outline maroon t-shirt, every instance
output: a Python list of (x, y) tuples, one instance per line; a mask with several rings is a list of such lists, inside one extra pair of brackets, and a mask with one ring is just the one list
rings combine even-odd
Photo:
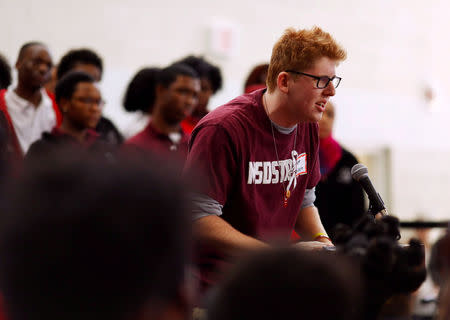
[[(202, 192), (223, 206), (223, 213), (221, 217), (242, 233), (264, 241), (282, 237), (287, 241), (293, 229), (306, 188), (314, 188), (320, 179), (320, 167), (318, 161), (318, 149), (319, 143), (317, 123), (301, 123), (289, 134), (284, 134), (273, 128), (277, 152), (275, 148), (270, 121), (262, 104), (263, 89), (240, 96), (211, 112), (200, 121), (192, 133), (189, 145), (189, 151), (185, 166), (185, 173), (195, 169), (204, 174), (205, 186)], [(201, 270), (203, 261), (210, 260), (202, 267), (211, 268), (211, 260), (207, 257), (221, 257), (221, 253), (206, 248), (201, 245), (200, 264)], [(284, 189), (288, 188), (293, 167), (297, 168), (295, 177), (290, 184), (290, 197), (285, 208), (284, 204)]]
[(151, 153), (159, 157), (171, 159), (175, 161), (184, 163), (187, 155), (189, 136), (180, 130), (181, 138), (178, 143), (174, 143), (169, 137), (169, 136), (157, 130), (150, 122), (143, 130), (127, 140), (125, 144), (129, 146), (133, 146)]

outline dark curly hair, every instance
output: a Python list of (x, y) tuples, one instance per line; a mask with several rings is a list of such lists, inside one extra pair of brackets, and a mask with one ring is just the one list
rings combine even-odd
[(94, 65), (99, 68), (101, 75), (103, 71), (103, 63), (101, 58), (93, 51), (89, 49), (85, 48), (75, 49), (71, 50), (64, 55), (61, 59), (57, 68), (57, 79), (61, 79), (64, 75), (73, 69), (77, 63), (90, 64)]
[(12, 80), (11, 72), (11, 68), (8, 62), (4, 56), (0, 54), (0, 89), (5, 89), (11, 84)]
[(211, 296), (208, 311), (208, 320), (224, 320), (235, 319), (256, 320), (291, 319), (341, 320), (361, 319), (359, 310), (361, 293), (359, 270), (355, 267), (345, 258), (326, 252), (313, 252), (303, 251), (296, 248), (275, 248), (258, 251), (243, 258), (228, 274)]
[(190, 55), (180, 60), (173, 63), (178, 64), (182, 63), (187, 65), (194, 69), (198, 74), (200, 78), (207, 78), (211, 84), (213, 93), (215, 93), (222, 88), (222, 77), (221, 72), (219, 68), (206, 61), (203, 57), (199, 56)]
[(258, 85), (264, 85), (265, 87), (269, 64), (265, 63), (266, 64), (261, 64), (256, 66), (252, 69), (245, 82), (244, 87), (244, 91), (251, 86)]
[(94, 83), (95, 79), (90, 75), (84, 72), (75, 71), (67, 73), (63, 78), (59, 80), (55, 88), (55, 99), (59, 105), (62, 99), (67, 99), (67, 100), (71, 99), (76, 89), (77, 85), (81, 82), (85, 82)]
[(155, 91), (158, 80), (159, 72), (160, 74), (161, 69), (157, 67), (149, 67), (141, 69), (137, 72), (131, 80), (127, 87), (123, 100), (123, 105), (126, 111), (130, 112), (141, 111), (145, 113), (151, 113), (155, 99)]

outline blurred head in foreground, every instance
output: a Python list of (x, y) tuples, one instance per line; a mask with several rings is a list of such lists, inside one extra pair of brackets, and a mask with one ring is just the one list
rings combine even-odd
[(306, 319), (324, 320), (329, 319), (357, 319), (358, 313), (359, 280), (358, 271), (345, 261), (332, 253), (305, 252), (294, 248), (264, 250), (254, 255), (236, 267), (214, 296), (211, 307), (208, 313), (210, 320), (223, 320), (228, 319), (241, 320)]
[(187, 213), (182, 184), (171, 175), (161, 164), (118, 158), (109, 161), (90, 159), (80, 154), (66, 157), (58, 152), (59, 157), (50, 156), (45, 164), (30, 166), (10, 190), (3, 205), (0, 239), (0, 284), (3, 292), (6, 315), (9, 320), (28, 319), (184, 319), (189, 309), (185, 272), (190, 256), (190, 219)]

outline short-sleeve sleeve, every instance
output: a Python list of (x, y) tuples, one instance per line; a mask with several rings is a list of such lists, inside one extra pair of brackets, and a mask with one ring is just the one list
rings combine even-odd
[(233, 178), (237, 169), (236, 158), (235, 144), (229, 133), (225, 129), (219, 125), (207, 125), (199, 129), (195, 130), (191, 138), (189, 150), (184, 170), (184, 174), (192, 177), (194, 172), (199, 177), (202, 193), (217, 201), (220, 205), (224, 206), (233, 183)]

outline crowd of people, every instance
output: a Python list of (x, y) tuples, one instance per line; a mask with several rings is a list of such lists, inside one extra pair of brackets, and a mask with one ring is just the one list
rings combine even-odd
[[(124, 110), (138, 114), (135, 125), (124, 135), (103, 114), (104, 98), (97, 82), (102, 80), (103, 64), (100, 55), (87, 48), (69, 50), (55, 65), (48, 47), (42, 42), (25, 43), (19, 50), (16, 62), (17, 83), (12, 84), (11, 67), (0, 55), (0, 319), (20, 320), (37, 319), (212, 319), (383, 319), (383, 306), (396, 296), (412, 294), (426, 278), (424, 247), (414, 238), (405, 246), (399, 244), (399, 220), (393, 217), (367, 213), (362, 188), (351, 179), (350, 169), (358, 160), (332, 136), (335, 108), (331, 101), (341, 81), (336, 69), (347, 57), (345, 49), (326, 31), (314, 26), (310, 29), (287, 29), (274, 45), (269, 63), (256, 66), (245, 81), (244, 94), (211, 111), (209, 100), (223, 85), (221, 70), (201, 56), (187, 56), (165, 67), (147, 67), (139, 70), (126, 87), (123, 102)], [(438, 318), (445, 319), (450, 314), (449, 241), (445, 236), (440, 244), (438, 281), (442, 290)]]

